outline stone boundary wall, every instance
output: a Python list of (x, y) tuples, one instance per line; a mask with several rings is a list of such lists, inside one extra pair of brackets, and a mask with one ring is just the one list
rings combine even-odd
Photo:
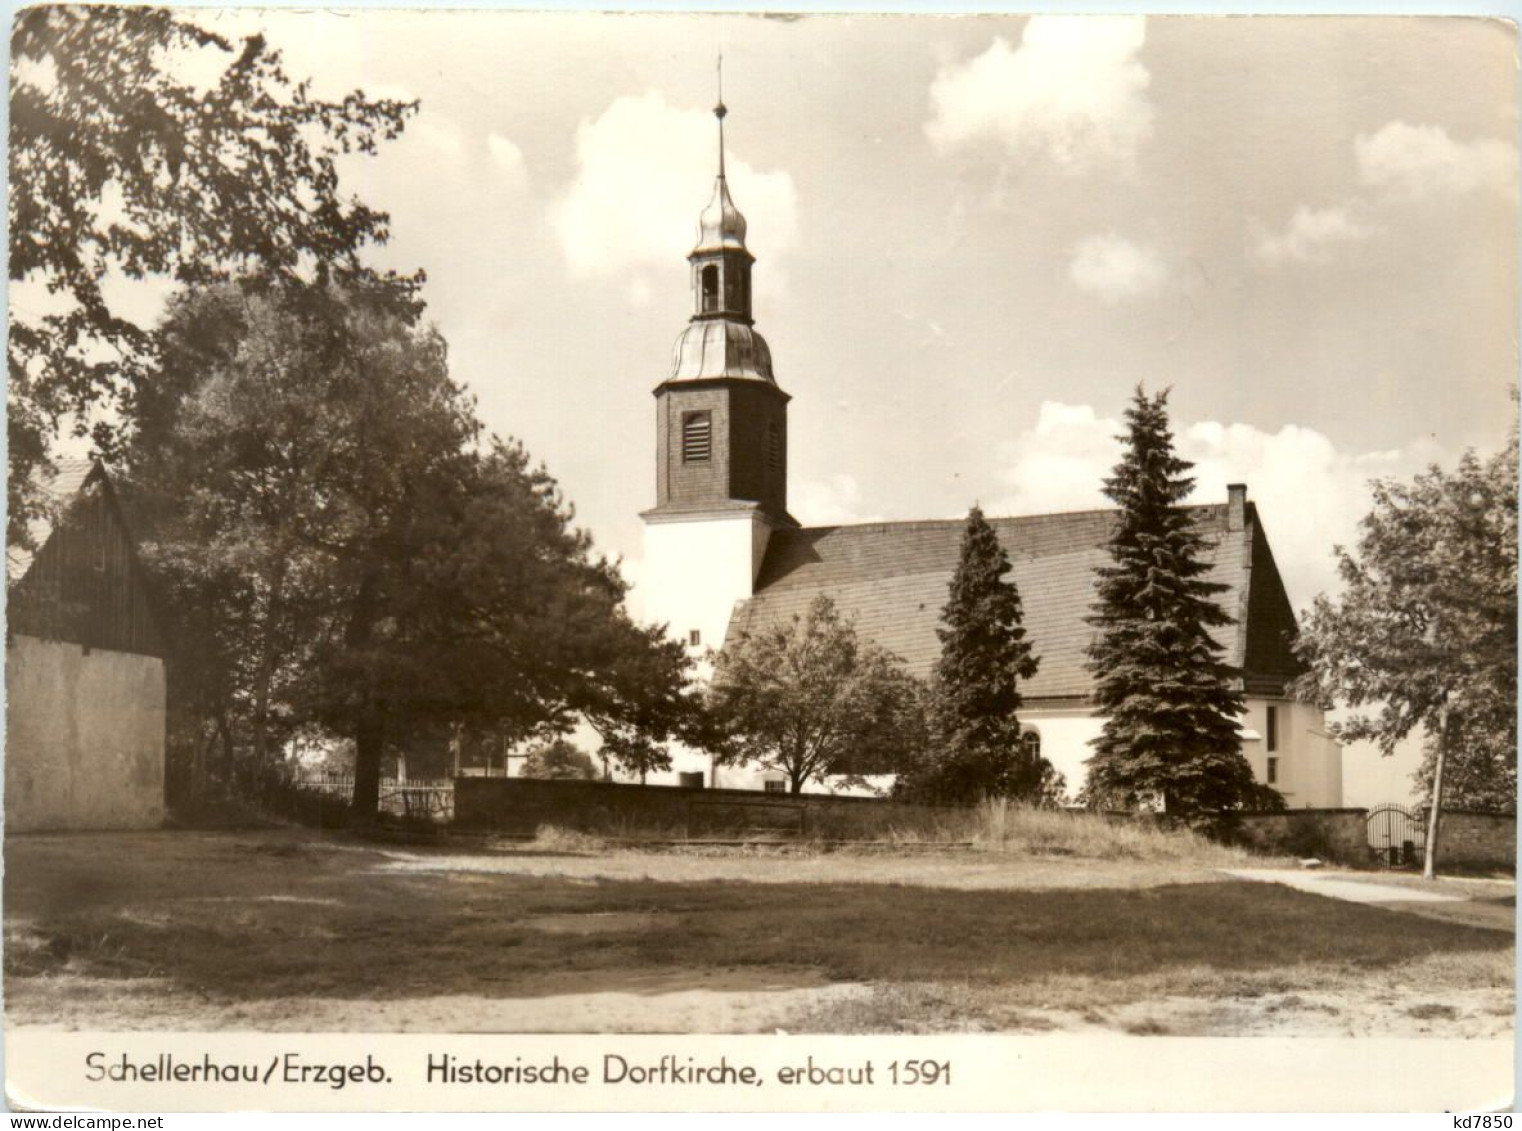
[(510, 835), (533, 836), (541, 825), (618, 835), (622, 830), (646, 835), (664, 833), (677, 837), (716, 837), (740, 835), (813, 836), (843, 839), (880, 832), (896, 825), (922, 827), (956, 817), (956, 811), (906, 804), (885, 799), (815, 794), (769, 793), (755, 790), (691, 788), (592, 781), (463, 777), (455, 779), (454, 823), (457, 828), (495, 831)]
[[(1292, 809), (1277, 813), (1245, 814), (1238, 819), (1240, 842), (1257, 851), (1323, 859), (1353, 866), (1367, 866), (1376, 862), (1367, 834), (1367, 809)], [(1438, 845), (1438, 866), (1514, 870), (1516, 859), (1516, 815), (1453, 810), (1442, 813)], [(1427, 818), (1424, 810), (1416, 810), (1416, 819), (1424, 832)]]
[(1372, 862), (1367, 833), (1366, 810), (1359, 808), (1299, 809), (1273, 813), (1244, 814), (1237, 820), (1241, 841), (1249, 848), (1266, 853), (1311, 857), (1352, 865), (1366, 865)]
[[(971, 831), (965, 810), (908, 804), (885, 799), (817, 794), (797, 795), (750, 790), (693, 788), (590, 781), (461, 777), (454, 781), (454, 827), (532, 837), (542, 825), (616, 836), (668, 836), (672, 838), (787, 837), (806, 836), (844, 840), (877, 838), (891, 829)], [(1266, 854), (1316, 858), (1362, 868), (1377, 862), (1369, 845), (1365, 808), (1337, 808), (1245, 814), (1237, 818), (1234, 831), (1240, 844)], [(1443, 814), (1438, 864), (1468, 868), (1514, 869), (1516, 854), (1516, 817), (1509, 815), (1452, 811)], [(1136, 814), (1106, 814), (1110, 820), (1136, 820)]]
[[(1439, 819), (1438, 858), (1440, 868), (1444, 864), (1481, 868), (1515, 868), (1516, 858), (1517, 827), (1515, 815), (1453, 810), (1441, 812)], [(1424, 811), (1419, 815), (1425, 827), (1427, 817)]]

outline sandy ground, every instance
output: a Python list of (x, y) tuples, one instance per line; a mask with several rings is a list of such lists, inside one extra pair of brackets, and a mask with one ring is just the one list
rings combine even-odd
[(48, 979), (49, 986), (7, 1003), (7, 1025), (82, 1030), (231, 1030), (317, 1032), (581, 1033), (756, 1033), (781, 1029), (801, 1010), (825, 1006), (868, 992), (868, 986), (829, 983), (816, 971), (796, 971), (781, 979), (776, 971), (696, 971), (688, 975), (620, 975), (620, 984), (641, 983), (639, 991), (573, 990), (565, 979), (543, 979), (510, 999), (471, 995), (444, 995), (379, 1001), (280, 997), (219, 1007), (166, 992), (166, 985), (154, 980), (119, 981), (66, 976)]
[(743, 881), (753, 883), (862, 883), (899, 884), (964, 890), (1143, 887), (1179, 883), (1210, 882), (1219, 878), (1213, 870), (1189, 863), (1115, 860), (1096, 861), (1056, 857), (1036, 859), (1015, 855), (972, 853), (913, 854), (844, 852), (787, 855), (784, 867), (771, 866), (779, 857), (769, 851), (720, 853), (615, 851), (583, 854), (555, 854), (520, 847), (470, 854), (441, 850), (364, 849), (383, 858), (377, 874), (524, 875), (590, 880), (654, 880), (669, 882)]
[[(511, 996), (455, 993), (379, 1000), (329, 996), (218, 999), (153, 978), (97, 978), (71, 964), (44, 976), (8, 979), (7, 1025), (90, 1030), (186, 1030), (442, 1032), (721, 1033), (808, 1031), (822, 1019), (830, 1031), (914, 1031), (917, 1012), (905, 992), (945, 993), (946, 985), (834, 983), (821, 969), (772, 967), (700, 967), (686, 970), (618, 969), (540, 974), (512, 985)], [(745, 853), (697, 854), (614, 852), (581, 855), (507, 850), (477, 853), (364, 847), (332, 841), (292, 840), (317, 853), (353, 853), (354, 875), (374, 876), (365, 883), (424, 882), (437, 875), (475, 886), (501, 876), (546, 876), (580, 884), (648, 878), (698, 884), (728, 881), (880, 884), (955, 888), (967, 890), (1125, 888), (1220, 880), (1211, 868), (1169, 863), (945, 854), (929, 857), (837, 853), (789, 858), (784, 868)], [(1104, 1032), (1185, 1036), (1511, 1037), (1513, 1029), (1513, 987), (1480, 983), (1435, 992), (1405, 973), (1394, 980), (1354, 977), (1347, 986), (1290, 989), (1294, 982), (1211, 998), (1166, 996), (1079, 1010), (1042, 1007), (1043, 996), (990, 1014), (1001, 1032)], [(1313, 873), (1261, 874), (1255, 876), (1337, 898), (1375, 903), (1391, 912), (1395, 931), (1403, 914), (1439, 915), (1473, 926), (1512, 927), (1514, 883), (1454, 883), (1427, 890), (1365, 874)], [(530, 916), (520, 925), (550, 937), (627, 936), (654, 923), (649, 911), (598, 911)], [(239, 896), (196, 894), (177, 897), (189, 903), (227, 904), (231, 916), (240, 904), (310, 904), (315, 909), (338, 905), (332, 897), (250, 892)], [(8, 947), (46, 946), (26, 919), (10, 913), (5, 926)], [(156, 928), (170, 926), (171, 915), (148, 904), (119, 911)], [(56, 848), (84, 851), (88, 843), (64, 840)], [(958, 1025), (955, 1009), (935, 1014), (950, 1026)], [(178, 851), (195, 852), (195, 845), (167, 841)], [(979, 1019), (962, 1025), (962, 1031), (985, 1027)], [(251, 836), (249, 857), (264, 842)], [(858, 1008), (863, 1025), (849, 1024)]]
[(1331, 871), (1223, 868), (1223, 873), (1246, 881), (1278, 883), (1313, 894), (1341, 900), (1378, 906), (1387, 910), (1489, 929), (1516, 931), (1515, 879), (1441, 879), (1427, 882), (1417, 876)]
[(1031, 1010), (1028, 1018), (1033, 1029), (1048, 1021), (1054, 1030), (1077, 1032), (1122, 1031), (1139, 1034), (1217, 1037), (1405, 1037), (1426, 1036), (1470, 1039), (1511, 1037), (1515, 1021), (1510, 993), (1490, 990), (1444, 991), (1441, 1004), (1433, 1003), (1431, 994), (1414, 986), (1406, 992), (1373, 998), (1348, 993), (1302, 992), (1225, 1000), (1173, 997), (1109, 1008), (1096, 1016), (1051, 1010)]
[[(579, 991), (549, 978), (514, 998), (450, 995), (382, 1001), (280, 998), (220, 1006), (170, 993), (156, 980), (118, 981), (65, 976), (50, 979), (43, 993), (7, 1002), (9, 1026), (113, 1031), (201, 1029), (306, 1032), (611, 1033), (748, 1033), (809, 1030), (808, 1016), (824, 1009), (849, 1019), (851, 1003), (868, 1004), (878, 990), (869, 985), (829, 983), (815, 971), (791, 972), (782, 985), (774, 972), (710, 971), (678, 976), (641, 975), (638, 992)], [(1145, 1035), (1229, 1037), (1385, 1037), (1508, 1038), (1514, 1032), (1513, 997), (1507, 989), (1443, 991), (1440, 1002), (1419, 985), (1373, 993), (1304, 991), (1222, 999), (1170, 997), (1082, 1011), (1033, 1007), (1020, 1010), (997, 1029), (1015, 1033), (1122, 1032)]]
[(1320, 871), (1294, 871), (1275, 869), (1225, 869), (1226, 874), (1251, 881), (1278, 883), (1315, 894), (1361, 903), (1424, 902), (1444, 903), (1463, 901), (1464, 896), (1443, 891), (1398, 886), (1379, 882), (1354, 882), (1340, 874)]

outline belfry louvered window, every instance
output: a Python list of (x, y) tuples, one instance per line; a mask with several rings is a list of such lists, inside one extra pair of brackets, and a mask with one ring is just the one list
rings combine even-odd
[(684, 463), (698, 463), (710, 461), (712, 452), (712, 429), (711, 412), (704, 411), (685, 414), (682, 420), (682, 459)]
[(771, 471), (781, 471), (783, 466), (783, 449), (781, 428), (775, 421), (768, 425), (767, 440), (768, 463)]
[(709, 265), (702, 268), (700, 277), (701, 281), (701, 312), (706, 313), (713, 313), (719, 309), (719, 274), (717, 266)]

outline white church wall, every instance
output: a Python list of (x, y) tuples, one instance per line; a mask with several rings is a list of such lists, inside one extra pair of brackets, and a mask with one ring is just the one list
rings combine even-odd
[[(714, 766), (710, 755), (673, 743), (669, 748), (673, 764), (669, 770), (647, 774), (644, 785), (679, 786), (682, 773), (702, 773), (704, 788), (740, 789), (766, 791), (769, 782), (782, 783), (785, 790), (786, 776), (778, 771), (751, 764)], [(892, 789), (894, 775), (874, 775), (861, 780), (849, 780), (842, 776), (829, 776), (822, 782), (813, 779), (805, 785), (804, 792), (852, 796), (884, 796)], [(638, 782), (638, 776), (614, 770), (614, 780), (621, 782)]]
[[(1267, 782), (1269, 756), (1276, 759), (1274, 787), (1284, 795), (1289, 808), (1342, 808), (1342, 747), (1326, 733), (1322, 713), (1314, 707), (1286, 700), (1249, 699), (1244, 719), (1242, 751), (1259, 782)], [(1020, 710), (1021, 726), (1039, 731), (1043, 756), (1065, 777), (1067, 801), (1075, 802), (1088, 776), (1087, 760), (1093, 756), (1092, 742), (1102, 730), (1102, 719), (1080, 707), (1049, 709), (1027, 706)], [(764, 790), (767, 780), (781, 775), (754, 765), (713, 766), (710, 755), (673, 744), (671, 770), (648, 775), (648, 785), (679, 785), (682, 772), (702, 772), (705, 787)], [(848, 786), (842, 781), (810, 782), (806, 792), (870, 794), (892, 788), (890, 776), (872, 780), (870, 788)], [(1275, 750), (1267, 750), (1267, 707), (1275, 707)], [(620, 773), (617, 780), (636, 780)]]
[[(764, 551), (770, 527), (753, 515), (743, 514), (730, 518), (705, 517), (694, 521), (647, 521), (644, 533), (645, 559), (645, 608), (648, 621), (667, 624), (671, 635), (689, 645), (695, 657), (720, 648), (736, 602), (750, 596), (756, 569)], [(709, 675), (705, 664), (702, 676)]]
[[(1337, 808), (1342, 806), (1342, 748), (1326, 732), (1323, 712), (1311, 705), (1284, 699), (1247, 698), (1247, 712), (1241, 723), (1244, 733), (1242, 749), (1258, 781), (1270, 784), (1282, 794), (1289, 808)], [(1269, 759), (1274, 759), (1274, 780), (1270, 780)], [(1270, 710), (1275, 714), (1271, 732), (1269, 718)]]
[(1424, 804), (1427, 800), (1427, 793), (1416, 785), (1412, 777), (1420, 768), (1424, 754), (1425, 735), (1418, 731), (1399, 743), (1391, 755), (1384, 755), (1376, 742), (1360, 741), (1347, 744), (1342, 754), (1343, 796), (1345, 806), (1369, 808), (1388, 803), (1410, 806)]
[(1075, 801), (1087, 778), (1086, 760), (1094, 754), (1090, 743), (1101, 731), (1102, 722), (1083, 708), (1049, 709), (1027, 706), (1020, 709), (1019, 718), (1023, 727), (1034, 729), (1040, 733), (1042, 754), (1066, 780), (1067, 800)]
[[(1342, 749), (1326, 732), (1322, 713), (1312, 706), (1287, 700), (1249, 699), (1242, 723), (1244, 734), (1242, 750), (1259, 782), (1267, 782), (1269, 757), (1275, 758), (1276, 784), (1291, 808), (1333, 808), (1342, 807)], [(1022, 724), (1040, 731), (1042, 755), (1066, 778), (1068, 799), (1074, 800), (1087, 779), (1087, 761), (1093, 753), (1091, 742), (1100, 735), (1103, 720), (1082, 708), (1051, 709), (1028, 706), (1019, 712)], [(1274, 751), (1267, 750), (1267, 708), (1272, 705), (1276, 711)]]

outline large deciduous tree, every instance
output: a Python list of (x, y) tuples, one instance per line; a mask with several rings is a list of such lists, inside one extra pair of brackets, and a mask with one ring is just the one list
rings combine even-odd
[(786, 774), (791, 792), (799, 793), (807, 782), (838, 773), (860, 774), (865, 769), (895, 768), (914, 753), (904, 748), (917, 731), (905, 714), (918, 706), (917, 683), (890, 652), (860, 637), (827, 595), (814, 598), (806, 613), (782, 624), (746, 634), (719, 653), (709, 696), (714, 728), (728, 737), (714, 752), (719, 763), (755, 763)]
[(1104, 484), (1105, 493), (1119, 508), (1107, 546), (1112, 563), (1097, 569), (1097, 599), (1089, 622), (1097, 631), (1089, 650), (1095, 711), (1105, 719), (1089, 762), (1088, 795), (1095, 804), (1160, 803), (1166, 812), (1187, 819), (1245, 807), (1271, 805), (1278, 796), (1257, 783), (1241, 750), (1237, 717), (1245, 710), (1239, 673), (1221, 659), (1223, 649), (1210, 632), (1233, 621), (1214, 599), (1226, 586), (1207, 580), (1206, 544), (1184, 502), (1193, 487), (1189, 463), (1176, 454), (1166, 411), (1167, 391), (1149, 397), (1139, 386), (1127, 411), (1124, 457)]
[(153, 366), (158, 339), (112, 305), (110, 282), (152, 277), (201, 286), (252, 270), (278, 278), (382, 283), (405, 305), (417, 280), (374, 276), (358, 260), (363, 246), (387, 238), (387, 217), (340, 192), (336, 163), (343, 154), (366, 152), (399, 133), (415, 105), (352, 93), (336, 101), (323, 100), (284, 73), (279, 54), (259, 35), (236, 43), (169, 9), (133, 6), (43, 5), (20, 10), (13, 25), (9, 141), (9, 270), (12, 298), (8, 355), (9, 541), (25, 541), (26, 520), (43, 504), (30, 487), (65, 422), (109, 454), (120, 442), (122, 415), (145, 372)]
[(1434, 466), (1408, 483), (1386, 480), (1373, 482), (1373, 508), (1362, 521), (1356, 549), (1336, 548), (1343, 591), (1335, 597), (1320, 595), (1305, 618), (1296, 649), (1310, 667), (1298, 690), (1325, 706), (1342, 705), (1355, 710), (1333, 728), (1343, 741), (1372, 740), (1387, 755), (1410, 733), (1423, 733), (1428, 746), (1417, 784), (1431, 794), (1441, 734), (1445, 726), (1443, 791), (1449, 802), (1472, 808), (1515, 810), (1517, 730), (1517, 564), (1518, 444), (1515, 429), (1505, 449), (1488, 459), (1467, 452), (1450, 472)]
[(606, 661), (579, 686), (577, 696), (566, 704), (566, 711), (585, 720), (598, 734), (602, 743), (600, 754), (606, 767), (610, 761), (626, 772), (636, 774), (642, 782), (649, 773), (670, 769), (671, 761), (668, 745), (673, 739), (700, 746), (703, 708), (696, 684), (692, 680), (693, 663), (684, 644), (669, 637), (662, 626), (638, 626), (622, 614), (607, 621)]
[(166, 567), (180, 608), (217, 627), (221, 672), (213, 687), (230, 690), (250, 731), (256, 761), (269, 760), (272, 717), (318, 723), (355, 742), (355, 812), (374, 815), (384, 750), (445, 724), (515, 740), (568, 727), (567, 708), (599, 702), (614, 725), (641, 706), (637, 685), (618, 703), (598, 698), (608, 674), (648, 642), (629, 628), (620, 604), (626, 588), (610, 563), (596, 557), (554, 482), (517, 443), (481, 440), (471, 401), (449, 378), (444, 344), (437, 334), (397, 317), (383, 296), (328, 287), (230, 285), (178, 299), (163, 330), (165, 363), (145, 387), (131, 461), (132, 477), (161, 516), (145, 549)]

